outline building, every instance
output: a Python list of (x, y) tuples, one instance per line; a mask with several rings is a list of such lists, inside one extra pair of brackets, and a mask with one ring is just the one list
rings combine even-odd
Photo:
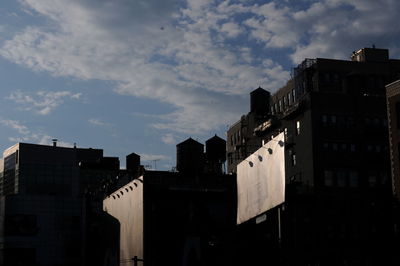
[(395, 206), (394, 211), (396, 242), (395, 242), (399, 247), (400, 243), (400, 80), (398, 80), (386, 86), (387, 105), (388, 117), (389, 132), (390, 148), (391, 168), (393, 191), (395, 198)]
[[(119, 231), (119, 224), (115, 219), (99, 210), (98, 199), (102, 182), (109, 176), (119, 170), (119, 158), (104, 157), (101, 149), (66, 148), (56, 146), (55, 142), (53, 146), (19, 143), (4, 151), (0, 173), (0, 265), (38, 265), (43, 266), (80, 265), (101, 265), (105, 261), (117, 261), (118, 253), (113, 251), (112, 242), (118, 247), (118, 240), (114, 237)], [(96, 230), (103, 233), (96, 235)], [(99, 252), (104, 255), (99, 256)]]
[(392, 169), (391, 167), (393, 187), (393, 191), (398, 200), (400, 200), (400, 80), (398, 80), (386, 86), (387, 94), (387, 107), (388, 113), (389, 135), (390, 143), (391, 161)]
[(229, 128), (227, 132), (227, 149), (228, 173), (235, 173), (237, 164), (241, 162), (246, 157), (258, 149), (261, 145), (261, 139), (254, 135), (254, 129), (268, 119), (270, 114), (269, 112), (270, 108), (269, 106), (270, 96), (269, 92), (260, 87), (250, 93), (250, 111), (247, 115), (243, 115), (239, 121), (238, 121)]
[[(399, 78), (400, 72), (400, 60), (390, 59), (387, 49), (365, 48), (353, 53), (351, 61), (318, 58), (314, 59), (305, 59), (293, 72), (291, 80), (274, 94), (269, 102), (265, 102), (265, 106), (269, 106), (269, 118), (257, 122), (248, 136), (256, 140), (258, 147), (280, 133), (285, 133), (286, 202), (283, 207), (282, 217), (282, 242), (280, 246), (283, 253), (292, 255), (283, 259), (286, 265), (395, 265), (393, 239), (394, 233), (392, 211), (392, 200), (386, 105), (385, 86)], [(228, 160), (228, 169), (234, 170), (235, 164)], [(274, 214), (277, 210), (271, 210), (270, 215)], [(233, 135), (228, 130), (228, 137)], [(247, 159), (243, 155), (240, 160)]]
[(239, 263), (235, 254), (245, 257), (242, 248), (245, 245), (236, 239), (236, 228), (235, 223), (236, 203), (235, 176), (223, 174), (221, 169), (225, 159), (226, 145), (224, 140), (215, 136), (206, 141), (206, 152), (204, 152), (204, 145), (190, 138), (177, 145), (177, 166), (178, 172), (156, 171), (146, 171), (139, 177), (122, 187), (112, 192), (104, 201), (104, 210), (119, 220), (121, 224), (121, 237), (120, 264), (127, 263), (136, 257), (139, 265), (153, 266), (158, 265), (243, 265), (244, 260)]

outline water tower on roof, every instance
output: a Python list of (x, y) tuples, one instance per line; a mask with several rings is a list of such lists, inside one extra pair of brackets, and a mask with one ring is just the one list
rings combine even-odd
[(265, 115), (269, 113), (270, 107), (270, 101), (271, 93), (259, 87), (250, 93), (250, 111), (251, 113), (255, 113), (259, 115)]
[(176, 167), (179, 172), (184, 173), (191, 173), (189, 174), (197, 173), (201, 173), (204, 168), (204, 145), (189, 137), (188, 139), (178, 144), (177, 145), (177, 163)]
[(223, 164), (226, 160), (226, 141), (216, 135), (206, 141), (206, 156), (208, 171), (219, 174), (222, 173), (222, 166)]

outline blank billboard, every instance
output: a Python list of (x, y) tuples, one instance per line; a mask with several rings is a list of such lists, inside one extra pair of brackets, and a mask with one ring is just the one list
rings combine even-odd
[[(105, 211), (119, 220), (120, 224), (120, 261), (121, 265), (132, 265), (132, 258), (136, 255), (139, 259), (143, 259), (143, 183), (134, 180), (116, 191), (103, 201), (103, 207)], [(142, 176), (140, 180), (144, 180)]]
[(285, 166), (284, 143), (284, 132), (280, 134), (268, 142), (254, 153), (248, 157), (237, 166), (237, 190), (238, 196), (237, 219), (237, 224), (240, 224), (263, 213), (272, 208), (284, 202), (285, 194)]

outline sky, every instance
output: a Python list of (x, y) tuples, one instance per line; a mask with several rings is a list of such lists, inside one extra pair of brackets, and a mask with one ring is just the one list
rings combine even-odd
[(4, 150), (17, 142), (24, 142), (51, 145), (52, 139), (57, 138), (59, 146), (103, 148), (105, 156), (119, 156), (123, 168), (125, 164), (125, 156), (133, 152), (141, 155), (142, 163), (158, 170), (171, 170), (175, 165), (176, 144), (190, 137), (203, 143), (215, 134), (223, 138), (228, 127), (249, 111), (249, 93), (260, 86), (272, 93), (285, 84), (290, 77), (291, 69), (306, 58), (331, 58), (348, 60), (352, 52), (364, 47), (389, 48), (391, 58), (400, 58), (400, 28), (398, 24), (399, 0), (284, 0), (270, 1), (234, 0), (230, 1), (190, 0), (0, 0), (0, 149)]

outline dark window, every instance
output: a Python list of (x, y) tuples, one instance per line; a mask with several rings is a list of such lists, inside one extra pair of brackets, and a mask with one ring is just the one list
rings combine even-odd
[(37, 225), (36, 216), (32, 215), (12, 215), (10, 216), (6, 216), (5, 219), (5, 235), (10, 236), (23, 236), (36, 235), (37, 231)]
[(324, 185), (327, 186), (333, 186), (334, 180), (333, 176), (333, 172), (330, 170), (325, 170), (324, 173)]
[(350, 171), (349, 176), (349, 183), (350, 187), (357, 187), (359, 183), (358, 173), (355, 171)]

